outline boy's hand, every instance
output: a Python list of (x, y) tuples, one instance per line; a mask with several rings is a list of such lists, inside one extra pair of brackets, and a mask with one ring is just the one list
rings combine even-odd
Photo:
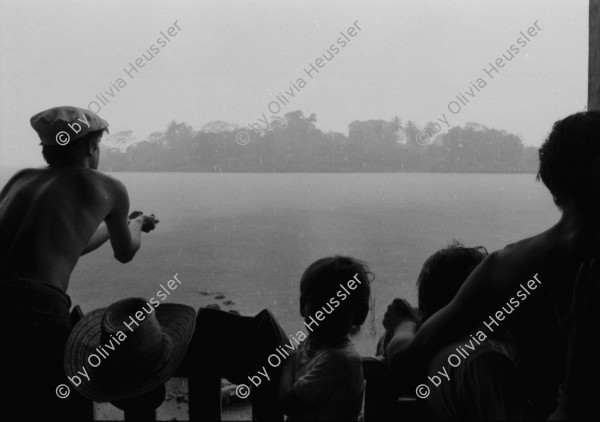
[(152, 215), (143, 215), (139, 217), (137, 217), (142, 219), (142, 226), (141, 230), (147, 233), (155, 229), (156, 225), (160, 222), (159, 221), (154, 214), (150, 214)]
[(132, 213), (128, 216), (128, 220), (132, 220), (144, 214), (142, 213), (144, 212), (138, 210), (131, 212)]
[(135, 210), (128, 217), (129, 223), (135, 220), (139, 222), (141, 226), (141, 231), (148, 233), (149, 232), (155, 229), (156, 225), (159, 221), (154, 214), (148, 215), (144, 215), (142, 211)]
[(396, 298), (392, 302), (388, 307), (384, 315), (383, 321), (383, 325), (385, 329), (385, 333), (379, 341), (377, 347), (377, 356), (382, 355), (387, 358), (387, 349), (390, 341), (399, 327), (404, 326), (406, 322), (411, 322), (415, 323), (415, 329), (418, 318), (418, 312), (411, 306), (409, 302), (404, 299)]
[(406, 321), (410, 321), (417, 322), (418, 318), (416, 310), (404, 299), (395, 298), (388, 307), (383, 319), (383, 325), (387, 332), (393, 333), (398, 325)]

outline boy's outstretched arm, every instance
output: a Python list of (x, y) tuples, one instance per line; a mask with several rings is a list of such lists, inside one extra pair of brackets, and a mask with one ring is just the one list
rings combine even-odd
[(499, 259), (496, 252), (487, 257), (471, 274), (451, 302), (427, 320), (419, 329), (415, 335), (395, 335), (390, 342), (387, 351), (388, 360), (392, 374), (397, 380), (402, 380), (402, 384), (411, 383), (418, 384), (422, 382), (419, 378), (426, 369), (429, 362), (435, 353), (442, 347), (468, 334), (494, 312), (512, 286), (512, 282), (502, 284), (501, 279), (498, 274), (494, 274), (494, 269), (498, 267), (497, 260)]
[[(110, 238), (108, 228), (104, 220), (99, 226), (88, 242), (81, 254), (82, 256), (100, 247)], [(159, 220), (155, 218), (154, 213), (149, 216), (144, 216), (142, 211), (133, 211), (128, 218), (128, 225), (132, 221), (140, 217), (143, 217), (141, 231), (148, 233), (154, 229)]]

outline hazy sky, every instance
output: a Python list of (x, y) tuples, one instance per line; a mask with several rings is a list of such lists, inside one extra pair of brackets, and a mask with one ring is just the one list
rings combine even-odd
[[(520, 135), (526, 145), (539, 145), (555, 119), (585, 108), (587, 96), (588, 2), (583, 0), (543, 1), (436, 0), (394, 1), (145, 1), (56, 1), (0, 0), (0, 165), (42, 165), (39, 141), (28, 119), (41, 110), (59, 105), (74, 105), (86, 108), (95, 100), (101, 108), (99, 114), (110, 123), (111, 133), (132, 129), (139, 140), (166, 127), (170, 120), (183, 121), (198, 129), (212, 120), (223, 120), (244, 126), (270, 114), (268, 104), (295, 83), (294, 96), (276, 115), (299, 109), (306, 114), (316, 113), (320, 129), (347, 133), (347, 126), (352, 120), (389, 119), (395, 116), (421, 124), (446, 116), (450, 126), (474, 121)], [(360, 31), (310, 79), (305, 72), (356, 20)], [(484, 71), (514, 43), (519, 52), (490, 78)], [(153, 45), (158, 52), (130, 77), (124, 72)], [(460, 92), (470, 102), (453, 115), (447, 106)], [(536, 22), (540, 29), (523, 47), (516, 42)], [(176, 22), (180, 29), (169, 41), (156, 41)], [(471, 87), (482, 77), (487, 84), (478, 91)], [(104, 106), (95, 96), (101, 92), (107, 102)], [(307, 83), (301, 88), (296, 84), (299, 77)]]

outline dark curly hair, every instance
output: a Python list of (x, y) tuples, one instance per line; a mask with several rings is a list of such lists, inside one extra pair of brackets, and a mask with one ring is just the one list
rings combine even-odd
[(541, 180), (551, 192), (555, 203), (560, 209), (570, 198), (578, 205), (586, 207), (590, 205), (600, 203), (597, 192), (597, 185), (600, 180), (600, 110), (594, 110), (576, 113), (554, 123), (552, 130), (539, 150), (540, 165), (537, 180)]
[(104, 133), (108, 133), (108, 129), (99, 130), (90, 132), (81, 138), (64, 145), (42, 145), (42, 155), (50, 167), (57, 167), (66, 166), (77, 163), (85, 154), (89, 148), (90, 144), (97, 148), (101, 138)]
[(367, 264), (355, 258), (344, 256), (333, 256), (320, 259), (311, 264), (302, 275), (300, 285), (300, 310), (302, 315), (307, 301), (320, 305), (327, 303), (331, 298), (335, 298), (341, 284), (345, 284), (356, 275), (361, 282), (342, 303), (341, 308), (351, 309), (354, 316), (353, 325), (358, 326), (363, 324), (369, 311), (370, 285), (374, 277)]
[(469, 248), (454, 239), (452, 244), (447, 247), (436, 252), (427, 259), (423, 265), (417, 281), (418, 291), (418, 304), (421, 324), (439, 310), (448, 304), (454, 297), (462, 285), (471, 273), (485, 258), (488, 254), (487, 248), (480, 246)]

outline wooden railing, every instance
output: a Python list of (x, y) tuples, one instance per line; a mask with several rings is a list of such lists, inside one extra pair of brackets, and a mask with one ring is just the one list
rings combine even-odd
[[(415, 397), (400, 397), (394, 392), (398, 390), (389, 377), (385, 364), (376, 358), (367, 357), (363, 359), (363, 368), (366, 384), (364, 407), (364, 421), (393, 420), (424, 420), (425, 411), (423, 404)], [(222, 416), (221, 385), (221, 379), (217, 378), (213, 379), (198, 378), (202, 375), (190, 373), (188, 368), (181, 366), (174, 376), (188, 379), (188, 404), (190, 421), (220, 421)], [(273, 410), (273, 404), (262, 400), (258, 394), (252, 394), (252, 419), (256, 421), (271, 421), (276, 420), (283, 421), (283, 415)], [(147, 406), (138, 402), (128, 407), (119, 406), (124, 412), (126, 421), (156, 421), (156, 412), (155, 407)]]
[[(362, 364), (366, 384), (363, 415), (365, 421), (394, 420), (415, 420), (424, 419), (425, 412), (424, 405), (420, 400), (413, 396), (401, 395), (396, 384), (391, 380), (386, 364), (379, 359), (371, 357), (363, 357)], [(190, 421), (220, 421), (222, 414), (221, 379), (217, 377), (210, 379), (196, 369), (184, 362), (175, 373), (174, 378), (188, 378), (188, 405)], [(142, 398), (113, 404), (124, 411), (124, 421), (156, 421), (156, 409), (162, 402), (164, 398), (164, 389), (158, 391)], [(251, 394), (252, 404), (252, 420), (258, 420), (273, 421), (278, 420), (283, 421), (283, 414), (276, 412), (272, 403), (262, 397), (259, 391), (255, 391)], [(78, 306), (73, 309), (72, 317), (74, 324), (84, 315)], [(93, 402), (89, 402), (89, 421), (94, 420)], [(198, 364), (193, 366), (198, 369)]]

